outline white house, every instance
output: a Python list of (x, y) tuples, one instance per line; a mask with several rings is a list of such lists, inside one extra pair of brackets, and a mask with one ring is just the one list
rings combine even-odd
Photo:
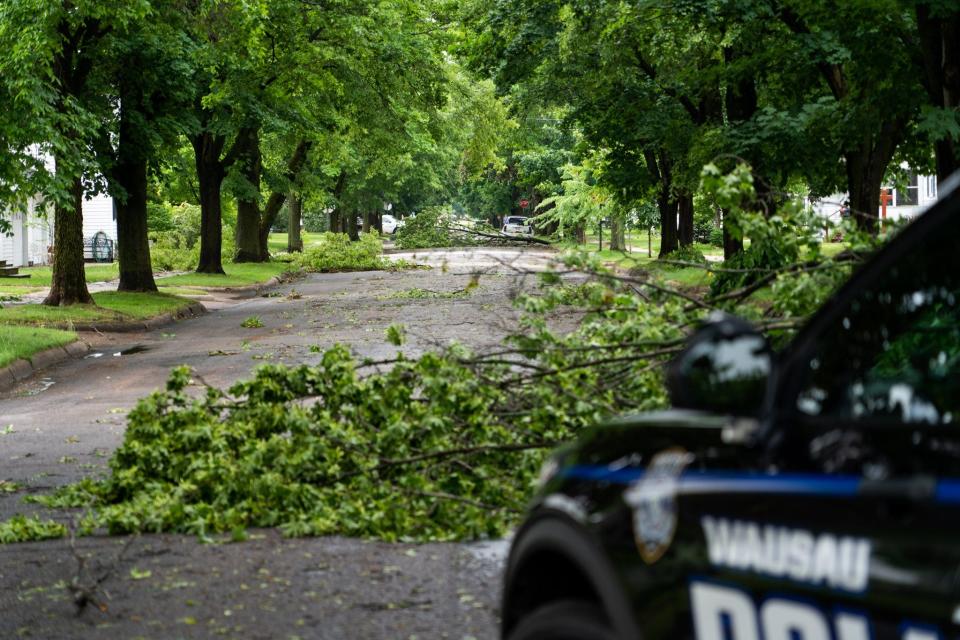
[[(44, 214), (43, 200), (38, 196), (30, 199), (25, 211), (7, 213), (3, 215), (11, 224), (12, 228), (7, 234), (0, 234), (0, 261), (16, 267), (44, 264), (49, 263), (51, 255), (50, 250), (53, 244), (53, 215), (52, 210)], [(85, 241), (92, 238), (99, 232), (103, 232), (116, 244), (117, 238), (115, 206), (112, 197), (101, 195), (84, 201), (82, 206), (83, 224), (83, 236)], [(85, 250), (85, 258), (91, 258), (89, 250)]]
[[(908, 176), (906, 187), (902, 189), (889, 185), (884, 186), (888, 199), (886, 210), (886, 216), (888, 220), (895, 220), (914, 217), (937, 201), (937, 176), (928, 176), (915, 174), (911, 172)], [(833, 224), (839, 223), (841, 212), (848, 200), (847, 194), (835, 194), (829, 197), (810, 202), (810, 205), (817, 214), (827, 219)], [(878, 213), (878, 217), (882, 216), (883, 207), (881, 203)]]

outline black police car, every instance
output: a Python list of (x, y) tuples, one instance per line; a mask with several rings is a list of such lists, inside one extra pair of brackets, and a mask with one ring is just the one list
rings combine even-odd
[(740, 320), (719, 316), (699, 331), (668, 371), (673, 410), (623, 418), (588, 432), (574, 445), (557, 453), (544, 469), (541, 488), (528, 517), (514, 539), (508, 563), (502, 613), (502, 635), (512, 640), (617, 638), (727, 640), (934, 640), (960, 637), (960, 193), (943, 188), (941, 201), (874, 256), (815, 316), (783, 353), (773, 354), (763, 337)]

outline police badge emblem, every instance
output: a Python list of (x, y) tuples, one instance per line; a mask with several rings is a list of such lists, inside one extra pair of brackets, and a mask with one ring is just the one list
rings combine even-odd
[(634, 537), (641, 556), (646, 563), (651, 564), (660, 559), (669, 547), (675, 534), (677, 523), (677, 512), (676, 497), (678, 480), (684, 469), (693, 459), (693, 455), (682, 449), (669, 449), (654, 455), (643, 476), (624, 492), (624, 500), (632, 510), (633, 516)]

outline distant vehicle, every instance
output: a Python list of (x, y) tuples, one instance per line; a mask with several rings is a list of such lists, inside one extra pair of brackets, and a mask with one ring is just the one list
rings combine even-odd
[(503, 234), (514, 235), (533, 235), (533, 231), (528, 218), (521, 216), (507, 216), (504, 221), (504, 224), (501, 230)]
[(394, 234), (397, 229), (404, 226), (404, 221), (396, 219), (395, 217), (389, 214), (384, 214), (382, 217), (382, 231), (386, 234)]
[(774, 353), (763, 334), (731, 316), (718, 316), (697, 332), (666, 373), (673, 410), (625, 417), (586, 431), (577, 442), (561, 450), (544, 466), (538, 492), (525, 523), (513, 538), (502, 605), (503, 637), (512, 640), (761, 640), (937, 640), (956, 637), (960, 614), (960, 430), (960, 251), (960, 192), (952, 191), (887, 244), (831, 298), (783, 352)]

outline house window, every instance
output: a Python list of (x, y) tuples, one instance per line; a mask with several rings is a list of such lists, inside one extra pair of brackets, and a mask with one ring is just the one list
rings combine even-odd
[(926, 197), (931, 200), (935, 200), (937, 197), (937, 176), (928, 176), (925, 178), (926, 190)]
[(896, 190), (896, 206), (910, 206), (919, 204), (919, 189), (918, 178), (916, 174), (910, 173), (906, 188)]

